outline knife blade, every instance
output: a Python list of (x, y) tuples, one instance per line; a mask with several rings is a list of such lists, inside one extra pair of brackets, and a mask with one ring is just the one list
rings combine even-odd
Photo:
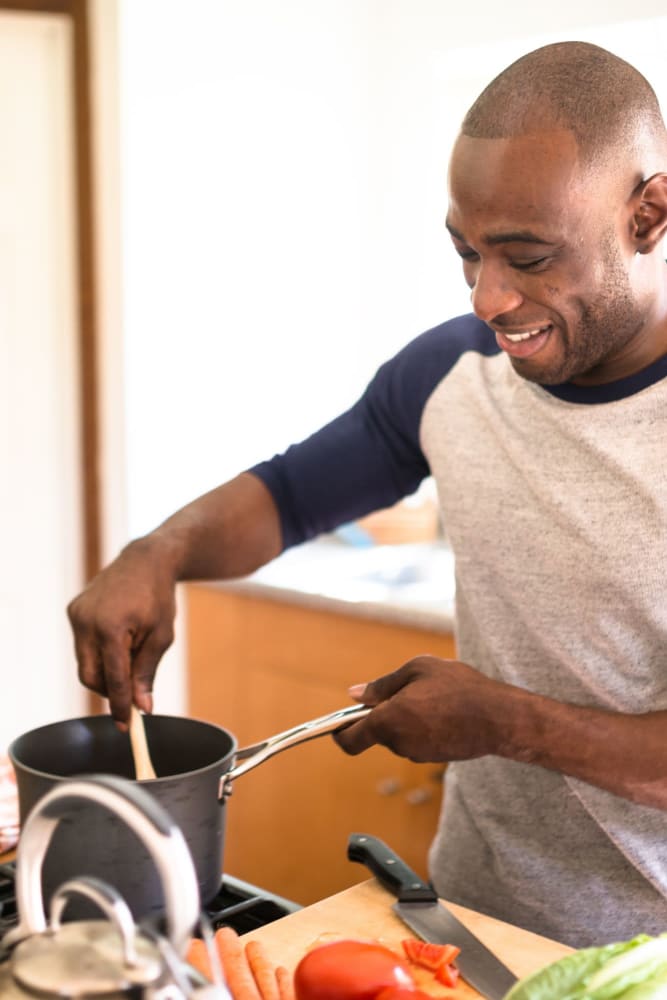
[(455, 963), (463, 978), (488, 1000), (502, 1000), (518, 978), (471, 932), (441, 902), (433, 888), (423, 880), (397, 855), (382, 841), (370, 834), (350, 834), (347, 853), (349, 860), (365, 865), (387, 890), (394, 894), (398, 901), (391, 908), (419, 938), (433, 943), (454, 945), (461, 949)]

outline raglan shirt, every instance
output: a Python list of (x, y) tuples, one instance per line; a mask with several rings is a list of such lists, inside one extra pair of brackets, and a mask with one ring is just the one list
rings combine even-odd
[[(444, 529), (455, 556), (458, 657), (493, 678), (569, 703), (634, 714), (667, 708), (667, 356), (636, 375), (600, 387), (540, 386), (518, 376), (488, 327), (471, 315), (454, 319), (419, 336), (380, 369), (357, 404), (309, 438), (251, 470), (265, 482), (278, 506), (286, 548), (408, 495), (430, 474), (437, 484)], [(577, 947), (667, 930), (667, 814), (541, 767), (488, 756), (447, 766), (441, 821), (429, 856), (431, 878), (440, 896)]]

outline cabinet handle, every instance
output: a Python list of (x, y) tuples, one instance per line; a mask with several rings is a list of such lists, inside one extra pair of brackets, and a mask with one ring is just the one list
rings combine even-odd
[(421, 786), (409, 790), (406, 794), (405, 798), (408, 803), (413, 806), (417, 806), (428, 802), (433, 799), (433, 791), (429, 788)]
[(376, 789), (377, 793), (382, 796), (390, 796), (395, 794), (401, 790), (401, 782), (395, 777), (386, 777), (377, 782)]

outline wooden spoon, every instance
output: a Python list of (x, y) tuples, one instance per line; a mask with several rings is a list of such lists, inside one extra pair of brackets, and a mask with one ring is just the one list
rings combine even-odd
[(146, 736), (143, 716), (134, 704), (132, 706), (129, 727), (129, 732), (135, 768), (136, 779), (140, 781), (157, 778), (150, 756)]

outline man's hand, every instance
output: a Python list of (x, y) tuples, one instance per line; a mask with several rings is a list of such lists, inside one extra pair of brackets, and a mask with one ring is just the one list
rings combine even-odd
[(489, 679), (465, 663), (421, 656), (373, 682), (350, 689), (352, 696), (373, 709), (365, 718), (337, 732), (334, 740), (349, 754), (360, 753), (377, 743), (414, 762), (441, 762), (470, 759), (489, 754), (536, 765), (586, 781), (629, 800), (667, 811), (667, 709), (633, 715), (566, 703), (511, 685)]
[(130, 544), (110, 565), (94, 578), (83, 592), (70, 603), (67, 612), (73, 630), (79, 677), (82, 684), (109, 699), (111, 712), (116, 722), (127, 725), (132, 702), (145, 711), (152, 711), (152, 691), (154, 676), (161, 657), (173, 640), (173, 626), (175, 615), (175, 582), (146, 538)]
[(128, 723), (132, 702), (148, 713), (152, 710), (152, 686), (158, 663), (174, 638), (175, 586), (178, 581), (234, 578), (246, 575), (277, 556), (282, 551), (282, 532), (277, 509), (268, 488), (254, 474), (244, 472), (177, 511), (153, 532), (133, 542), (69, 604), (68, 613), (73, 630), (80, 680), (84, 685), (108, 698), (113, 718), (124, 727)]
[(383, 745), (398, 755), (419, 762), (438, 762), (472, 758), (498, 752), (502, 736), (502, 697), (515, 689), (489, 679), (471, 667), (458, 661), (448, 661), (429, 656), (420, 656), (408, 662), (397, 670), (353, 691), (354, 696), (362, 703), (373, 707), (373, 711), (364, 719), (338, 732), (335, 737), (337, 743), (349, 754), (358, 754), (375, 744)]

